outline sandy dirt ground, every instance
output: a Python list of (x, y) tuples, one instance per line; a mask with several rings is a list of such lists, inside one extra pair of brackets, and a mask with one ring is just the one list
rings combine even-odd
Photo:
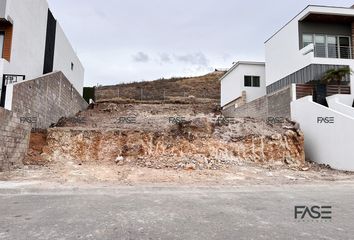
[(24, 166), (24, 168), (10, 172), (0, 173), (0, 180), (25, 181), (37, 181), (52, 182), (64, 184), (76, 183), (89, 184), (107, 183), (121, 185), (152, 184), (157, 184), (161, 183), (166, 184), (228, 185), (272, 185), (295, 184), (303, 184), (341, 182), (354, 182), (354, 173), (334, 170), (315, 164), (309, 164), (301, 170), (297, 169), (292, 169), (283, 165), (261, 165), (250, 162), (246, 162), (216, 170), (189, 170), (159, 169), (145, 168), (128, 165), (119, 166), (114, 164), (77, 164), (73, 162), (68, 162), (62, 163), (58, 162), (42, 166)]

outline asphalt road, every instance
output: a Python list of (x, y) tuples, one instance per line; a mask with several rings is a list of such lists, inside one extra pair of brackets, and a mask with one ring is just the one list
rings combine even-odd
[[(142, 187), (81, 187), (77, 188), (57, 187), (30, 187), (19, 184), (0, 183), (0, 239), (37, 239), (184, 239), (302, 239), (354, 239), (354, 185), (334, 183), (326, 186), (318, 185), (301, 186), (297, 185), (289, 186), (199, 187)], [(294, 209), (296, 205), (313, 206), (331, 206), (331, 219), (311, 219), (308, 214), (302, 219), (295, 219)]]

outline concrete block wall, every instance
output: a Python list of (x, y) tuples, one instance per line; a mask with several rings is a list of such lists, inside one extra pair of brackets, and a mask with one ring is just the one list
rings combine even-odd
[(282, 117), (289, 118), (290, 120), (291, 110), (291, 104), (292, 98), (291, 91), (291, 87), (288, 87), (284, 89), (276, 92), (272, 94), (267, 95), (268, 115), (270, 117)]
[(28, 123), (22, 123), (16, 113), (0, 108), (0, 168), (0, 172), (4, 171), (8, 171), (12, 169), (22, 165), (22, 162), (27, 152), (29, 142), (31, 127)]
[(80, 111), (86, 109), (88, 105), (87, 103), (62, 72), (54, 72), (35, 79), (17, 83), (13, 85), (12, 104), (11, 109), (21, 118), (31, 119), (32, 127), (34, 128), (47, 129), (52, 123), (56, 123), (61, 117), (68, 117), (73, 116)]
[(251, 117), (261, 119), (266, 119), (269, 117), (277, 117), (290, 118), (291, 113), (290, 104), (292, 100), (291, 86), (290, 86), (278, 91), (262, 97), (248, 103), (237, 108), (231, 106), (222, 110), (223, 114), (227, 117)]
[(266, 118), (267, 114), (267, 101), (266, 97), (262, 97), (255, 100), (245, 104), (239, 107), (235, 108), (235, 106), (233, 105), (223, 110), (223, 114), (228, 117), (245, 117), (262, 118)]

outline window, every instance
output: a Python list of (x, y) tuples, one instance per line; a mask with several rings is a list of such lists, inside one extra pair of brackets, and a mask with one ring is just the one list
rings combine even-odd
[(0, 32), (0, 53), (2, 58), (3, 58), (3, 54), (4, 44), (4, 36), (5, 36), (4, 32)]
[(325, 36), (321, 35), (316, 35), (315, 38), (315, 57), (326, 57), (326, 45)]
[(258, 76), (253, 76), (253, 87), (260, 87), (260, 77)]
[(71, 62), (71, 69), (73, 72), (74, 68), (74, 64), (75, 63)]
[(247, 87), (260, 87), (260, 77), (258, 76), (244, 76), (244, 86)]
[(336, 58), (338, 57), (337, 52), (338, 54), (337, 49), (337, 40), (336, 36), (327, 36), (327, 45), (328, 57), (331, 58)]
[(314, 56), (324, 58), (334, 58), (351, 59), (352, 55), (351, 36), (323, 35), (317, 34), (302, 34), (302, 42), (303, 48), (312, 43), (314, 44)]
[(244, 86), (248, 87), (252, 87), (252, 76), (245, 76), (244, 79)]
[(310, 44), (313, 43), (313, 35), (311, 34), (304, 34), (303, 37), (303, 47), (305, 47)]
[(350, 59), (351, 57), (351, 50), (350, 41), (350, 37), (340, 36), (342, 37), (338, 37), (340, 58), (346, 59)]

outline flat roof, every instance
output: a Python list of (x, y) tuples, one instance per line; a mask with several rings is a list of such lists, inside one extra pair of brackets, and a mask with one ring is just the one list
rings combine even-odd
[[(353, 10), (353, 16), (354, 14), (354, 9), (350, 7), (343, 7), (335, 6), (317, 5), (307, 5), (306, 7), (295, 16), (282, 27), (267, 39), (264, 43), (266, 43), (271, 39), (284, 28), (296, 18), (307, 10), (312, 7), (325, 8), (330, 9), (328, 8), (344, 9), (349, 10)], [(317, 13), (326, 14), (330, 15), (331, 13), (329, 13), (317, 12)], [(334, 13), (336, 12), (332, 13), (332, 14), (341, 15), (340, 13)], [(315, 12), (308, 12), (311, 13), (316, 13), (316, 10)], [(304, 17), (306, 17), (305, 15)]]
[(220, 81), (224, 78), (229, 74), (236, 68), (240, 65), (263, 65), (264, 67), (265, 63), (266, 62), (252, 61), (240, 61), (236, 62), (219, 80)]

